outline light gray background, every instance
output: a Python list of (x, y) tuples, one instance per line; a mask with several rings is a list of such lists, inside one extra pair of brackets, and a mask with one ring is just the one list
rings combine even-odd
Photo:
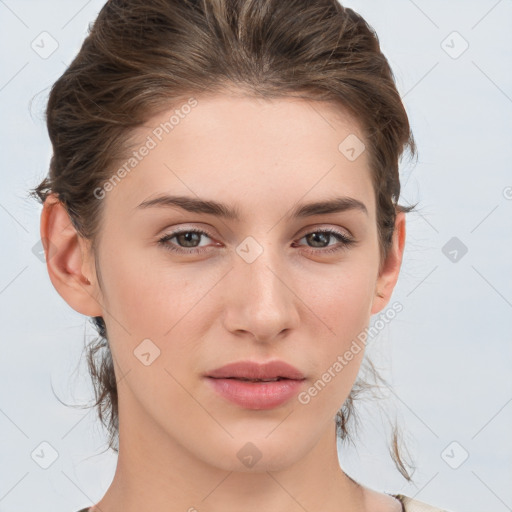
[[(352, 0), (344, 3), (362, 14), (377, 31), (384, 52), (389, 59), (410, 118), (420, 152), (418, 164), (402, 165), (402, 204), (421, 202), (417, 213), (408, 214), (407, 248), (401, 276), (392, 299), (400, 301), (405, 308), (368, 348), (368, 353), (395, 385), (382, 405), (392, 416), (395, 407), (417, 465), (416, 485), (405, 484), (386, 452), (387, 437), (376, 401), (361, 404), (361, 423), (365, 426), (356, 449), (339, 447), (342, 466), (357, 480), (380, 491), (400, 492), (456, 512), (512, 510), (512, 334), (512, 141), (512, 1)], [(84, 360), (76, 370), (84, 341), (94, 334), (86, 318), (73, 311), (52, 287), (45, 266), (31, 251), (38, 242), (40, 206), (25, 195), (46, 173), (51, 151), (43, 118), (48, 90), (73, 58), (104, 0), (0, 0), (0, 54), (1, 152), (0, 222), (2, 250), (0, 254), (0, 310), (2, 326), (0, 369), (0, 512), (40, 509), (61, 512), (75, 511), (100, 499), (111, 482), (117, 457), (103, 449), (105, 438), (93, 410), (65, 407), (53, 395), (68, 403), (83, 403), (93, 398)], [(44, 59), (30, 47), (33, 41), (43, 50), (40, 34), (46, 30), (60, 45), (53, 54)], [(39, 466), (52, 455), (43, 442), (49, 443), (59, 456), (47, 470)], [(456, 262), (444, 247), (454, 236), (459, 247)], [(51, 48), (48, 38), (43, 48)]]

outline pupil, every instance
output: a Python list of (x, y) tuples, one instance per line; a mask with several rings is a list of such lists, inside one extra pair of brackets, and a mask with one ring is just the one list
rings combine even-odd
[[(185, 240), (185, 245), (189, 247), (188, 243), (192, 241), (190, 239), (195, 237), (197, 238), (201, 235), (198, 233), (192, 232), (188, 232), (180, 235), (179, 236), (184, 238)], [(195, 245), (191, 245), (192, 247)]]
[(327, 233), (310, 233), (312, 234), (308, 235), (309, 239), (308, 240), (309, 242), (313, 241), (314, 246), (317, 242), (319, 238), (322, 243), (322, 239), (325, 243), (327, 243), (330, 235)]

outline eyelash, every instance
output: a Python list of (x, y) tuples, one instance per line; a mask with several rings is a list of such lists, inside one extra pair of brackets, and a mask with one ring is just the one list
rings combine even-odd
[[(210, 248), (192, 248), (188, 249), (182, 248), (175, 248), (177, 247), (166, 242), (181, 234), (190, 233), (197, 233), (212, 238), (209, 233), (198, 229), (186, 229), (168, 234), (158, 240), (158, 244), (162, 246), (165, 249), (178, 254), (201, 254), (208, 251)], [(302, 236), (301, 239), (309, 235), (321, 233), (324, 234), (330, 234), (339, 241), (342, 245), (333, 247), (329, 249), (319, 249), (309, 248), (308, 252), (314, 253), (327, 254), (334, 253), (346, 249), (355, 243), (355, 240), (334, 229), (321, 229), (319, 230), (311, 231)]]

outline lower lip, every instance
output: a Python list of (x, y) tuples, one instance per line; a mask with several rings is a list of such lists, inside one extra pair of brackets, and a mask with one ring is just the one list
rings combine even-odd
[(284, 379), (279, 381), (267, 382), (252, 382), (226, 378), (215, 378), (207, 377), (214, 390), (225, 398), (247, 409), (269, 409), (277, 407), (286, 402), (296, 395), (303, 384), (304, 380), (300, 380)]

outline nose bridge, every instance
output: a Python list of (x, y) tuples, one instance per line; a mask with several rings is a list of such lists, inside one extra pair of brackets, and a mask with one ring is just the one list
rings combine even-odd
[(278, 248), (278, 243), (269, 243), (271, 236), (267, 234), (265, 241), (261, 243), (252, 237), (247, 237), (236, 249), (237, 254), (231, 276), (233, 293), (228, 309), (229, 329), (249, 331), (258, 338), (270, 338), (277, 335), (283, 330), (295, 326), (298, 316), (295, 306), (294, 295), (287, 285), (290, 278), (290, 273), (286, 264), (282, 248)]
[(271, 305), (287, 296), (283, 282), (284, 276), (279, 275), (282, 265), (276, 261), (276, 257), (272, 253), (273, 249), (268, 248), (262, 252), (253, 263), (247, 263), (244, 271), (247, 275), (246, 280), (248, 287), (248, 295), (252, 295), (262, 306), (266, 304)]

